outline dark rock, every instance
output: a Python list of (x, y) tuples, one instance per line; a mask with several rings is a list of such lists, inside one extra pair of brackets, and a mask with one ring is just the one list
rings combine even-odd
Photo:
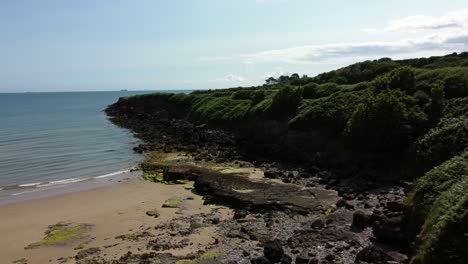
[(327, 254), (325, 258), (326, 260), (330, 262), (334, 260), (335, 258), (336, 257), (332, 254)]
[(284, 251), (279, 240), (275, 240), (267, 242), (266, 243), (264, 247), (264, 253), (265, 257), (269, 259), (271, 262), (276, 263), (274, 262), (279, 262), (284, 254)]
[(292, 259), (289, 255), (285, 254), (284, 254), (281, 259), (280, 262), (280, 264), (290, 264), (292, 263)]
[(316, 220), (311, 224), (311, 228), (314, 229), (322, 229), (324, 227), (324, 223), (322, 219), (318, 219)]
[(146, 215), (156, 218), (158, 218), (160, 215), (158, 211), (156, 210), (150, 210), (146, 212)]
[(343, 199), (339, 199), (336, 204), (337, 207), (344, 207), (349, 204), (348, 203), (347, 201)]
[(389, 211), (394, 212), (404, 211), (406, 206), (405, 206), (404, 202), (399, 200), (394, 200), (396, 201), (388, 201), (386, 205), (386, 207)]
[(374, 245), (370, 245), (359, 252), (356, 257), (356, 262), (362, 261), (370, 263), (376, 263), (376, 264), (393, 262), (398, 263), (404, 263), (406, 262), (408, 258), (404, 255), (400, 253), (393, 251), (386, 251), (381, 248)]
[(370, 216), (359, 210), (353, 214), (353, 217), (352, 226), (359, 228), (364, 228), (368, 225), (370, 217)]
[(296, 259), (295, 263), (298, 264), (308, 264), (310, 260), (311, 259), (307, 256), (301, 255), (297, 256), (296, 255)]
[(247, 211), (243, 209), (238, 209), (240, 210), (236, 210), (234, 214), (233, 219), (238, 219), (245, 218), (247, 215)]
[(275, 179), (279, 178), (284, 174), (279, 169), (275, 168), (269, 168), (264, 171), (264, 175), (266, 178)]
[(265, 257), (259, 257), (251, 259), (251, 263), (254, 264), (269, 264), (273, 263), (271, 262)]
[(98, 253), (102, 250), (100, 248), (95, 247), (86, 249), (80, 251), (76, 254), (75, 259), (78, 260), (86, 258), (91, 255), (93, 255)]
[(391, 244), (396, 245), (400, 245), (404, 240), (404, 236), (401, 231), (402, 216), (398, 217), (384, 218), (382, 220), (374, 222), (373, 226), (373, 233), (377, 240)]

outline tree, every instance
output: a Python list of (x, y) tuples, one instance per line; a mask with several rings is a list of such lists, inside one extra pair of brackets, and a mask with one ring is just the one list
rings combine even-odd
[(269, 77), (265, 82), (266, 85), (274, 85), (278, 83), (278, 80), (273, 77)]

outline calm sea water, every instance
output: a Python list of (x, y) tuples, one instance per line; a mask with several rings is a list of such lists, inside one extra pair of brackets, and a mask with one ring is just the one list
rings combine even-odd
[(132, 150), (137, 141), (127, 130), (117, 127), (110, 122), (102, 110), (108, 105), (117, 101), (119, 97), (140, 94), (146, 92), (78, 92), (74, 93), (42, 93), (0, 94), (0, 192), (17, 188), (35, 188), (77, 182), (90, 178), (111, 176), (127, 170), (136, 164), (142, 157), (136, 154)]

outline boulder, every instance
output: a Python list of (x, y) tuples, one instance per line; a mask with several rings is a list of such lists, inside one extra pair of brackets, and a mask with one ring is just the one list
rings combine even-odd
[(280, 261), (284, 254), (284, 251), (281, 244), (279, 240), (274, 240), (272, 241), (266, 242), (264, 248), (264, 253), (265, 257), (269, 259), (271, 262), (275, 263)]
[(360, 228), (364, 228), (368, 225), (370, 220), (370, 216), (366, 214), (362, 211), (358, 210), (353, 214), (353, 218), (352, 225), (354, 227)]

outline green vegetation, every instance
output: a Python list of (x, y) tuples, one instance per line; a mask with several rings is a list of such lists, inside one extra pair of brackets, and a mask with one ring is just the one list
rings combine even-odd
[(468, 257), (468, 250), (466, 246), (466, 241), (468, 233), (468, 194), (466, 191), (468, 187), (468, 150), (454, 158), (431, 170), (418, 180), (416, 188), (413, 197), (414, 208), (417, 210), (416, 217), (420, 218), (424, 223), (421, 233), (422, 244), (416, 257), (416, 263), (464, 263)]
[(203, 254), (200, 257), (192, 259), (183, 259), (176, 262), (176, 264), (203, 264), (214, 263), (218, 263), (217, 259), (221, 256), (220, 255), (218, 252), (207, 252)]
[(55, 225), (49, 226), (48, 230), (45, 232), (46, 236), (41, 240), (37, 242), (31, 244), (26, 247), (28, 249), (34, 248), (42, 246), (48, 246), (61, 245), (78, 240), (84, 239), (88, 236), (86, 234), (89, 228), (84, 225), (75, 225), (59, 223)]
[(173, 208), (179, 208), (182, 203), (183, 202), (179, 199), (171, 198), (172, 199), (168, 199), (164, 202), (162, 207)]
[(413, 207), (416, 217), (420, 219), (422, 244), (417, 259), (423, 263), (459, 263), (466, 254), (462, 240), (467, 238), (467, 195), (462, 191), (467, 189), (468, 143), (468, 51), (459, 54), (455, 53), (444, 56), (403, 60), (383, 59), (358, 63), (313, 77), (294, 75), (268, 78), (265, 84), (257, 87), (224, 89), (211, 91), (196, 91), (190, 94), (157, 94), (136, 96), (126, 100), (134, 105), (147, 105), (148, 100), (160, 100), (187, 110), (185, 116), (192, 120), (233, 129), (248, 125), (270, 121), (284, 125), (287, 131), (293, 130), (312, 135), (325, 134), (327, 140), (350, 152), (375, 157), (418, 181), (413, 197)]
[(143, 178), (148, 181), (157, 182), (163, 183), (162, 182), (164, 181), (163, 177), (163, 173), (161, 172), (147, 172), (145, 171), (143, 175)]

